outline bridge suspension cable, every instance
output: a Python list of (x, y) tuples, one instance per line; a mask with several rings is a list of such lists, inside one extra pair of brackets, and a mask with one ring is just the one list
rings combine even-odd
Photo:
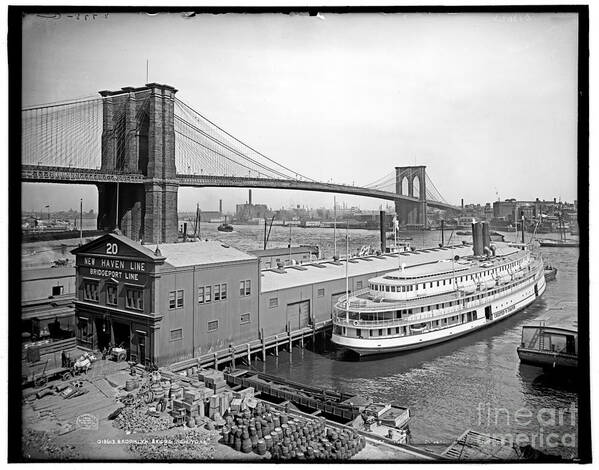
[(24, 108), (21, 114), (22, 133), (21, 148), (21, 159), (23, 164), (36, 165), (92, 168), (99, 168), (101, 163), (102, 107), (102, 98), (96, 98)]
[(289, 179), (299, 179), (311, 181), (315, 180), (299, 173), (275, 161), (236, 138), (182, 101), (176, 98), (175, 103), (175, 132), (183, 139), (176, 139), (176, 164), (179, 174), (197, 174), (210, 175), (214, 174), (232, 176), (246, 176)]

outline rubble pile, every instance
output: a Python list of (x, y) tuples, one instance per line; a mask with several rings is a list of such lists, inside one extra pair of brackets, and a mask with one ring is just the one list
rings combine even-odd
[(23, 457), (27, 459), (50, 459), (58, 461), (79, 458), (78, 454), (73, 445), (61, 445), (57, 444), (49, 433), (37, 431), (29, 429), (24, 429), (23, 434), (22, 441)]
[(162, 416), (158, 417), (149, 415), (147, 411), (140, 407), (132, 406), (125, 406), (117, 417), (114, 419), (113, 426), (132, 433), (147, 433), (164, 431), (173, 427), (174, 426), (172, 418), (168, 416)]
[(158, 436), (146, 439), (142, 442), (137, 442), (130, 445), (129, 449), (138, 457), (145, 460), (210, 460), (215, 458), (216, 444), (219, 438), (218, 432), (205, 430), (201, 428), (195, 428), (169, 436)]

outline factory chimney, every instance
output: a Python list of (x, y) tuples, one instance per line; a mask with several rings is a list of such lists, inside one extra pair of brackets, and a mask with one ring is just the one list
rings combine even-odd
[(251, 207), (252, 203), (252, 191), (253, 190), (249, 189), (249, 204)]
[(219, 202), (219, 214), (221, 214), (222, 216), (223, 210), (222, 203), (222, 199), (220, 199)]

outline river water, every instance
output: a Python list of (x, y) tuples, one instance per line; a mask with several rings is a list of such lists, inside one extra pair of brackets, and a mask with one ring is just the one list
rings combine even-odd
[[(558, 267), (557, 280), (549, 282), (543, 296), (526, 309), (493, 326), (443, 344), (407, 353), (368, 358), (358, 361), (344, 356), (331, 345), (317, 353), (307, 349), (294, 348), (291, 356), (284, 351), (278, 357), (268, 356), (266, 363), (255, 361), (253, 367), (301, 382), (369, 396), (379, 401), (396, 403), (411, 408), (410, 430), (413, 443), (433, 451), (441, 451), (468, 428), (525, 445), (529, 444), (545, 452), (571, 458), (577, 457), (577, 422), (578, 394), (576, 382), (568, 377), (547, 375), (536, 367), (520, 365), (516, 350), (520, 341), (522, 325), (535, 324), (542, 318), (550, 325), (571, 327), (577, 318), (577, 276), (578, 248), (541, 248), (545, 262)], [(202, 224), (202, 237), (221, 240), (242, 249), (257, 249), (262, 247), (264, 226), (236, 226), (233, 233), (216, 232), (216, 224)], [(292, 227), (291, 232), (292, 244), (318, 244), (328, 257), (334, 252), (333, 229)], [(379, 246), (378, 231), (349, 230), (350, 251), (354, 252), (364, 245)], [(415, 248), (435, 246), (442, 240), (440, 231), (404, 233), (412, 238), (411, 243)], [(287, 246), (290, 234), (288, 227), (273, 226), (268, 247)], [(339, 253), (345, 254), (345, 229), (337, 231)], [(507, 233), (506, 240), (516, 240), (516, 233)], [(452, 242), (470, 238), (453, 235)], [(558, 237), (550, 234), (543, 238)]]

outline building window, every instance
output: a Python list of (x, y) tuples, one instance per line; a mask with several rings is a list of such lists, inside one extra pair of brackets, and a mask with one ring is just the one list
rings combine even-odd
[(270, 298), (269, 303), (269, 308), (273, 308), (278, 307), (278, 298)]
[(218, 320), (208, 321), (208, 331), (216, 331), (218, 328), (219, 324)]
[(179, 329), (170, 330), (170, 341), (172, 341), (181, 340), (183, 337), (183, 332), (182, 328), (177, 328)]
[(356, 289), (360, 289), (364, 286), (363, 285), (362, 281), (357, 281), (356, 284)]
[(227, 284), (225, 283), (226, 284), (221, 284), (221, 300), (226, 300), (227, 298)]
[(205, 303), (210, 303), (212, 299), (212, 295), (211, 286), (206, 286), (205, 289), (205, 295), (204, 297)]
[(176, 290), (178, 291), (173, 291), (169, 292), (169, 309), (182, 308), (184, 304), (184, 291), (182, 290)]
[(126, 307), (130, 309), (139, 310), (143, 310), (143, 290), (135, 288), (126, 288)]
[(113, 285), (108, 285), (106, 288), (107, 298), (106, 303), (112, 305), (117, 305), (117, 287)]
[(240, 318), (240, 322), (241, 324), (250, 323), (250, 313), (243, 313), (245, 314), (241, 314)]
[(198, 287), (198, 303), (203, 303), (204, 301), (204, 287)]
[(98, 297), (98, 293), (99, 283), (96, 281), (84, 281), (83, 286), (83, 299), (89, 301), (98, 302), (99, 298)]
[(52, 296), (55, 296), (62, 295), (64, 289), (62, 285), (52, 286)]
[(218, 285), (214, 285), (213, 289), (214, 295), (214, 301), (220, 301), (220, 284), (216, 284)]
[(240, 296), (249, 296), (251, 293), (251, 282), (250, 280), (246, 280), (244, 281), (240, 281)]
[(323, 288), (319, 288), (317, 292), (317, 296), (319, 297), (323, 297), (325, 294), (325, 289)]

